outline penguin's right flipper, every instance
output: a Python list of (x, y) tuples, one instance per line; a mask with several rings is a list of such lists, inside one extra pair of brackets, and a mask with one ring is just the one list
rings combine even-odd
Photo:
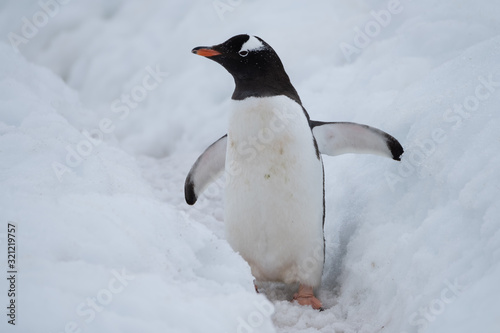
[(400, 143), (392, 136), (376, 128), (361, 124), (346, 122), (320, 122), (311, 120), (310, 125), (314, 136), (317, 142), (320, 153), (333, 156), (349, 153), (369, 154), (373, 154), (391, 158), (395, 160), (399, 161), (404, 151)]
[(225, 166), (227, 139), (227, 134), (226, 134), (207, 148), (197, 159), (186, 178), (184, 189), (185, 191), (185, 199), (188, 204), (192, 205), (196, 202), (198, 197), (209, 184), (217, 179), (217, 177), (224, 171)]

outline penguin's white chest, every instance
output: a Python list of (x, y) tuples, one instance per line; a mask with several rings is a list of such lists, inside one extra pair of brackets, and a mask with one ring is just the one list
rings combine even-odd
[(240, 101), (233, 101), (234, 105), (229, 121), (226, 161), (225, 219), (227, 238), (234, 250), (239, 252), (249, 264), (257, 280), (280, 281), (287, 283), (298, 282), (313, 286), (319, 285), (323, 264), (323, 169), (322, 162), (315, 149), (313, 136), (305, 115), (300, 105), (285, 96), (262, 97), (253, 97)]

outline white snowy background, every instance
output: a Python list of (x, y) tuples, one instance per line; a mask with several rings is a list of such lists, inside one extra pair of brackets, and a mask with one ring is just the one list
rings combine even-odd
[[(0, 283), (1, 332), (386, 332), (500, 332), (500, 3), (493, 1), (439, 0), (259, 1), (247, 0), (195, 1), (3, 0), (0, 4), (0, 252), (2, 276), (7, 275), (7, 223), (17, 224), (17, 326), (7, 324), (7, 279)], [(210, 187), (195, 206), (188, 206), (183, 199), (183, 180), (199, 153), (227, 131), (228, 102), (234, 85), (231, 76), (219, 65), (189, 52), (195, 46), (217, 44), (240, 32), (258, 35), (275, 48), (312, 119), (327, 121), (353, 121), (377, 127), (395, 136), (406, 149), (401, 163), (369, 155), (325, 156), (327, 216), (325, 226), (327, 253), (322, 286), (318, 292), (326, 311), (320, 312), (288, 302), (294, 290), (280, 285), (265, 286), (265, 293), (255, 294), (249, 267), (224, 241), (221, 182)]]

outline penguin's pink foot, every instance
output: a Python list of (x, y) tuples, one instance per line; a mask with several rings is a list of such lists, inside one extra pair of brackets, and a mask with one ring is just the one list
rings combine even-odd
[(314, 296), (313, 289), (312, 287), (306, 286), (301, 284), (299, 287), (299, 292), (294, 295), (293, 300), (297, 301), (300, 305), (311, 306), (313, 309), (322, 311), (323, 310), (321, 301)]
[(256, 282), (254, 279), (254, 286), (256, 293), (259, 293), (258, 287)]

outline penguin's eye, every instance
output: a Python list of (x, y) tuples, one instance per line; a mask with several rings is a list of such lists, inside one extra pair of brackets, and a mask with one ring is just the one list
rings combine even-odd
[(243, 51), (239, 51), (239, 55), (243, 57), (246, 57), (247, 56), (249, 52), (245, 50), (241, 50)]

